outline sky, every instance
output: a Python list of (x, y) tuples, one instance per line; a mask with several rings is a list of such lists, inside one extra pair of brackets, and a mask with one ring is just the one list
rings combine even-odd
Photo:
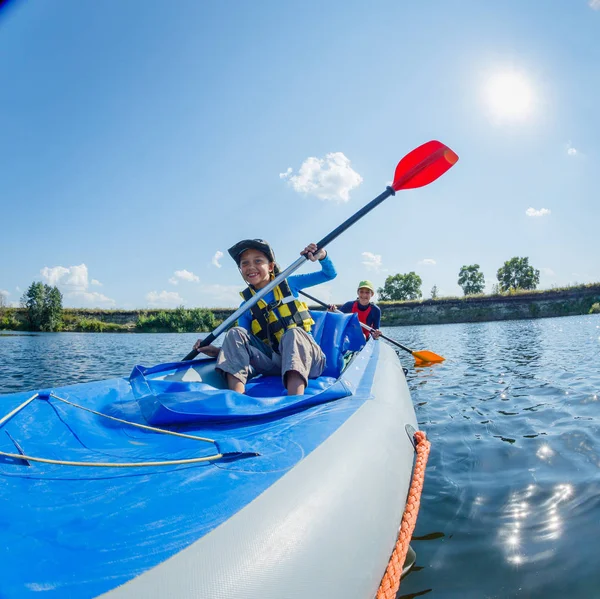
[[(600, 0), (549, 0), (545, 2), (454, 0), (419, 2), (332, 0), (234, 2), (135, 0), (25, 2), (14, 0), (0, 10), (0, 293), (13, 306), (33, 280), (59, 286), (65, 307), (136, 308), (238, 306), (243, 282), (226, 249), (243, 238), (264, 238), (272, 244), (281, 267), (289, 266), (308, 243), (317, 241), (386, 189), (398, 161), (414, 147), (435, 138), (458, 153), (460, 161), (434, 184), (392, 196), (327, 247), (339, 277), (312, 290), (327, 302), (353, 300), (358, 282), (366, 277), (379, 288), (390, 275), (414, 271), (421, 276), (424, 299), (436, 284), (440, 296), (463, 295), (456, 281), (462, 265), (479, 264), (490, 292), (498, 269), (512, 256), (526, 256), (540, 272), (540, 288), (600, 281), (598, 252), (600, 160)], [(300, 273), (319, 268), (311, 262)]]

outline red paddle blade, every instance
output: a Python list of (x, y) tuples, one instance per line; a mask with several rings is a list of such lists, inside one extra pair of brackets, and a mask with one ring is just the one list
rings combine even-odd
[(458, 160), (458, 155), (445, 145), (438, 141), (433, 140), (423, 144), (406, 155), (397, 165), (392, 188), (396, 191), (421, 187), (433, 182), (453, 166)]

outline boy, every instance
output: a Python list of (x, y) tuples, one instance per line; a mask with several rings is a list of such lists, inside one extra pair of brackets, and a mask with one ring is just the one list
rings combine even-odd
[[(196, 342), (194, 349), (207, 355), (218, 358), (216, 368), (226, 376), (229, 389), (244, 394), (247, 380), (256, 374), (274, 375), (281, 374), (289, 396), (304, 394), (308, 379), (319, 377), (325, 367), (325, 355), (313, 338), (310, 331), (314, 323), (305, 303), (298, 299), (298, 290), (332, 280), (338, 274), (324, 249), (318, 250), (317, 245), (311, 242), (301, 253), (313, 262), (319, 260), (322, 271), (306, 274), (290, 276), (277, 286), (253, 307), (244, 313), (238, 320), (238, 325), (227, 332), (221, 348), (213, 346), (200, 347), (201, 339)], [(245, 302), (257, 291), (269, 284), (279, 272), (273, 250), (266, 241), (259, 239), (242, 240), (227, 250), (237, 264), (241, 274), (248, 286), (241, 294)]]
[[(373, 338), (377, 340), (382, 333), (379, 331), (381, 314), (380, 308), (374, 304), (371, 300), (375, 293), (375, 289), (372, 283), (368, 280), (364, 280), (359, 283), (357, 291), (357, 300), (347, 302), (340, 307), (340, 311), (346, 313), (357, 313), (359, 321), (373, 328)], [(368, 330), (362, 329), (367, 340), (371, 334)]]

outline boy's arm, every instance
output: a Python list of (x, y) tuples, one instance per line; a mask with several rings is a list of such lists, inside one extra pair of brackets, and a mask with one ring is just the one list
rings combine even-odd
[(305, 274), (290, 276), (287, 280), (291, 290), (294, 295), (297, 295), (297, 291), (309, 287), (323, 283), (333, 279), (337, 276), (337, 272), (328, 255), (323, 260), (318, 261), (321, 266), (321, 271)]
[(376, 329), (380, 329), (381, 311), (379, 307), (374, 305), (372, 311), (374, 315), (373, 324), (372, 323), (372, 328)]

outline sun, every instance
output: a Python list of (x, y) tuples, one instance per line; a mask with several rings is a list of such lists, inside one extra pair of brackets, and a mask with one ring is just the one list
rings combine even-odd
[(500, 120), (525, 120), (531, 115), (533, 106), (533, 92), (532, 87), (527, 77), (520, 73), (510, 71), (497, 73), (488, 78), (485, 88), (485, 97), (487, 105), (493, 117)]

